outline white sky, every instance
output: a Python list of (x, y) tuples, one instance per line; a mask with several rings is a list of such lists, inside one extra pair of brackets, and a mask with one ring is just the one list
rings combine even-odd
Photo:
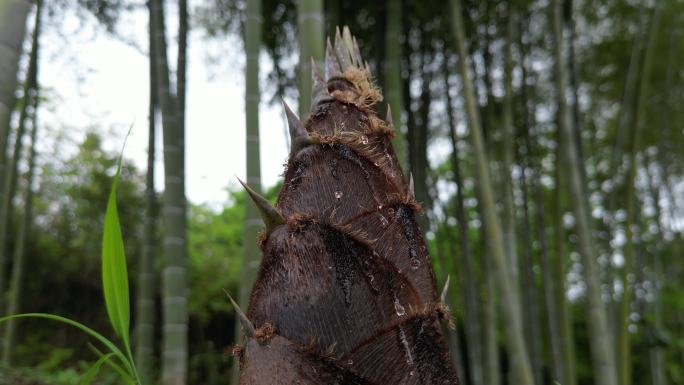
[[(149, 74), (148, 57), (136, 45), (146, 52), (147, 46), (147, 15), (144, 9), (139, 12), (125, 16), (120, 25), (120, 30), (129, 44), (108, 35), (92, 18), (83, 23), (74, 13), (68, 13), (55, 25), (46, 27), (41, 41), (40, 82), (49, 97), (50, 104), (40, 110), (40, 121), (52, 131), (51, 136), (64, 135), (69, 138), (68, 142), (77, 143), (90, 126), (105, 131), (104, 144), (108, 150), (118, 150), (129, 127), (134, 123), (134, 128), (125, 150), (125, 157), (134, 160), (141, 170), (145, 170), (148, 135)], [(197, 30), (190, 35), (188, 57), (186, 127), (186, 182), (188, 199), (195, 203), (208, 203), (214, 207), (227, 201), (226, 186), (237, 187), (235, 176), (245, 177), (244, 57), (241, 40), (234, 35), (223, 41), (206, 41)], [(268, 106), (262, 102), (260, 114), (262, 183), (265, 187), (275, 184), (282, 172), (287, 153), (284, 115), (280, 106)], [(158, 132), (156, 189), (163, 190), (163, 168), (160, 130)], [(263, 80), (271, 67), (267, 55), (262, 54), (262, 76)], [(175, 36), (166, 35), (170, 46), (175, 45)], [(48, 147), (55, 139), (48, 137), (42, 142)], [(217, 64), (209, 64), (209, 57), (220, 59)], [(175, 64), (175, 49), (168, 60)], [(56, 150), (62, 154), (70, 149)], [(68, 128), (76, 131), (64, 132)]]

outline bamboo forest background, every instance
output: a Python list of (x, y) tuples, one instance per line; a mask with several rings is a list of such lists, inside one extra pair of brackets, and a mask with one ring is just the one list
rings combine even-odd
[[(68, 316), (101, 331), (108, 330), (100, 282), (99, 254), (103, 216), (117, 161), (120, 135), (113, 138), (95, 120), (72, 152), (59, 151), (70, 124), (41, 120), (42, 112), (60, 108), (60, 90), (41, 87), (39, 80), (43, 33), (60, 33), (53, 25), (69, 10), (102, 26), (100, 33), (131, 40), (118, 22), (130, 12), (149, 19), (149, 33), (128, 42), (149, 55), (150, 84), (139, 84), (131, 93), (149, 93), (149, 120), (135, 122), (136, 130), (149, 130), (148, 166), (135, 165), (126, 150), (118, 200), (128, 259), (133, 308), (132, 339), (138, 367), (146, 384), (236, 384), (231, 350), (239, 330), (223, 289), (238, 294), (244, 307), (260, 259), (255, 239), (262, 226), (255, 208), (234, 183), (216, 206), (186, 201), (185, 137), (194, 131), (185, 117), (188, 31), (202, 31), (206, 43), (221, 46), (226, 57), (244, 55), (246, 67), (230, 69), (245, 78), (245, 121), (225, 121), (225, 131), (246, 131), (246, 182), (273, 200), (280, 186), (264, 185), (259, 171), (279, 164), (260, 165), (260, 137), (282, 135), (283, 129), (260, 124), (259, 108), (280, 103), (281, 97), (296, 102), (303, 118), (311, 101), (311, 65), (323, 68), (324, 37), (334, 35), (335, 26), (349, 25), (385, 97), (379, 116), (389, 109), (398, 133), (394, 145), (425, 212), (418, 220), (426, 233), (439, 287), (450, 277), (448, 301), (456, 326), (448, 335), (452, 355), (463, 384), (659, 385), (684, 383), (684, 15), (684, 2), (670, 0), (401, 1), (143, 0), (0, 0), (0, 303), (0, 314), (47, 312)], [(38, 319), (2, 324), (0, 384), (76, 384), (95, 356), (82, 333)], [(105, 368), (97, 383), (116, 384), (116, 374)], [(163, 190), (154, 190), (155, 173), (163, 174)], [(55, 144), (49, 148), (35, 144), (45, 140)], [(228, 45), (232, 36), (244, 46)], [(204, 58), (190, 59), (204, 66)]]

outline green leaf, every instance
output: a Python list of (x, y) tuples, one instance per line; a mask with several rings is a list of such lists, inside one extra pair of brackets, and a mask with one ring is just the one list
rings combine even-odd
[(125, 345), (128, 345), (128, 338), (130, 323), (130, 311), (128, 279), (125, 252), (117, 208), (116, 197), (116, 191), (119, 179), (120, 169), (119, 164), (112, 186), (106, 210), (102, 243), (102, 279), (105, 303), (111, 324), (117, 336), (123, 340)]
[(63, 317), (51, 314), (41, 313), (26, 313), (22, 314), (19, 314), (2, 317), (0, 319), (0, 323), (13, 319), (26, 318), (40, 318), (47, 319), (64, 323), (79, 329), (98, 340), (118, 358), (120, 359), (126, 369), (127, 372), (135, 376), (135, 371), (132, 363), (118, 347), (108, 339), (92, 329), (76, 321)]
[[(117, 189), (119, 181), (123, 154), (122, 148), (108, 200), (105, 216), (102, 243), (102, 280), (105, 302), (110, 321), (117, 336), (123, 341), (126, 352), (130, 351), (129, 337), (130, 323), (130, 306), (129, 287), (125, 252), (117, 206)], [(130, 128), (126, 138), (130, 133)]]
[(91, 384), (99, 372), (102, 364), (115, 354), (113, 353), (108, 353), (108, 354), (100, 356), (100, 358), (88, 369), (79, 382), (80, 385), (87, 385)]

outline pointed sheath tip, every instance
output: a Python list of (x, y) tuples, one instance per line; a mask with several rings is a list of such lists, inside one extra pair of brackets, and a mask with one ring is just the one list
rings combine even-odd
[(387, 127), (394, 128), (392, 115), (391, 111), (391, 107), (389, 103), (387, 105), (386, 120)]
[(248, 337), (254, 337), (255, 333), (255, 329), (253, 324), (247, 317), (240, 307), (235, 301), (227, 290), (223, 289), (224, 292), (227, 296), (235, 311), (237, 316), (245, 331)]
[(332, 99), (328, 91), (327, 83), (321, 76), (318, 70), (315, 60), (311, 56), (312, 82), (312, 89), (311, 108), (312, 111), (318, 104), (327, 99)]
[(363, 63), (363, 60), (361, 56), (360, 49), (357, 42), (356, 37), (352, 36), (353, 46), (354, 54), (353, 52), (354, 60), (356, 61), (355, 65), (358, 67), (361, 67)]
[(308, 134), (305, 128), (298, 117), (296, 115), (291, 109), (284, 99), (281, 99), (282, 104), (286, 114), (289, 130), (290, 135), (291, 143), (295, 143), (296, 141), (300, 141), (304, 138), (308, 138)]
[(328, 37), (326, 42), (325, 63), (325, 80), (328, 81), (333, 77), (340, 76), (342, 72), (341, 67), (334, 50), (329, 37)]
[(446, 304), (446, 298), (448, 293), (448, 289), (450, 281), (450, 275), (447, 275), (447, 278), (444, 285), (443, 289), (441, 293), (440, 298), (441, 303)]
[(410, 197), (411, 199), (415, 199), (414, 179), (412, 173), (411, 172), (409, 175), (409, 181), (408, 186)]
[(335, 46), (337, 46), (342, 40), (342, 35), (339, 26), (336, 26), (335, 41)]
[(348, 26), (345, 25), (343, 28), (343, 36), (342, 34), (343, 41), (348, 52), (352, 59), (352, 63), (354, 62), (355, 58), (354, 59), (355, 54), (354, 49), (354, 39)]
[(340, 71), (345, 72), (348, 68), (352, 66), (352, 58), (351, 51), (348, 46), (338, 26), (336, 33), (333, 46), (337, 61), (339, 63)]
[[(306, 129), (299, 119), (283, 99), (282, 102), (287, 118), (289, 128), (290, 140), (290, 156), (292, 156), (301, 149), (315, 142), (308, 133)], [(321, 96), (321, 92), (317, 92), (315, 87), (312, 96), (312, 106), (325, 98)], [(322, 86), (326, 85), (323, 83), (318, 83)], [(327, 89), (326, 87), (325, 95), (327, 95)]]
[(257, 207), (259, 211), (266, 228), (267, 233), (271, 231), (276, 227), (285, 223), (285, 221), (276, 208), (271, 205), (265, 198), (256, 192), (239, 178), (236, 177), (240, 183), (245, 189), (252, 200)]

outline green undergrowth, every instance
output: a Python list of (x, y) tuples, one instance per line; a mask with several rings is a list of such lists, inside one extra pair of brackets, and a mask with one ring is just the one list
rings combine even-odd
[(86, 385), (91, 383), (98, 377), (99, 383), (108, 383), (103, 381), (105, 374), (100, 375), (101, 368), (106, 367), (110, 369), (109, 377), (114, 375), (117, 379), (116, 383), (131, 385), (142, 385), (140, 381), (131, 350), (130, 341), (130, 302), (128, 273), (123, 240), (117, 205), (117, 188), (119, 183), (123, 153), (122, 149), (112, 183), (104, 219), (101, 254), (102, 285), (107, 312), (110, 323), (117, 337), (117, 341), (113, 341), (87, 326), (75, 320), (48, 313), (29, 313), (10, 315), (0, 318), (0, 322), (15, 321), (26, 318), (41, 319), (48, 321), (55, 321), (81, 330), (92, 338), (91, 350), (96, 358), (80, 372), (74, 369), (46, 370), (45, 378), (41, 378), (42, 370), (31, 370), (31, 373), (20, 370), (3, 370), (0, 374), (0, 385), (9, 384), (69, 384)]

